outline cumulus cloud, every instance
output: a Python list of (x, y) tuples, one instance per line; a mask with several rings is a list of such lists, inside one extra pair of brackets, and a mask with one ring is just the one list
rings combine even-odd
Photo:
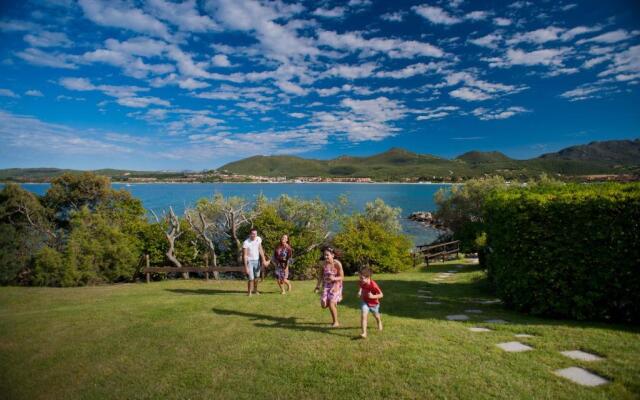
[(232, 65), (231, 64), (227, 56), (223, 54), (219, 54), (212, 57), (212, 63), (214, 66), (221, 67), (229, 67)]
[(25, 91), (25, 95), (33, 97), (44, 97), (43, 93), (41, 91), (33, 89)]
[(511, 19), (501, 17), (497, 17), (493, 19), (494, 24), (501, 27), (510, 26), (512, 23)]
[(350, 32), (342, 34), (330, 31), (320, 30), (318, 33), (318, 42), (325, 45), (338, 49), (342, 49), (352, 51), (363, 51), (373, 53), (382, 53), (393, 58), (412, 58), (416, 56), (425, 56), (439, 58), (445, 55), (444, 51), (437, 47), (428, 43), (415, 41), (411, 40), (407, 41), (397, 39), (377, 38), (366, 39), (359, 34)]
[(19, 98), (20, 96), (16, 94), (16, 93), (9, 89), (0, 88), (0, 96), (14, 98)]
[(33, 47), (70, 47), (73, 43), (67, 36), (64, 32), (55, 32), (43, 30), (38, 32), (25, 35), (24, 40), (28, 43)]
[(435, 6), (423, 5), (412, 7), (412, 10), (424, 18), (430, 21), (431, 23), (436, 24), (453, 25), (462, 22), (461, 18), (453, 16), (443, 9)]
[(338, 18), (343, 17), (346, 11), (347, 10), (343, 7), (335, 7), (331, 9), (325, 8), (317, 8), (313, 13), (313, 15), (321, 17), (330, 18)]
[(524, 113), (530, 111), (523, 107), (517, 106), (514, 106), (506, 108), (489, 109), (481, 107), (477, 108), (472, 111), (472, 114), (477, 117), (481, 120), (500, 120), (509, 118), (518, 114)]
[(98, 0), (79, 0), (78, 3), (82, 9), (86, 18), (99, 25), (125, 29), (167, 39), (171, 37), (168, 28), (161, 22), (157, 19), (139, 9), (131, 7), (126, 3), (119, 0), (108, 1)]
[(84, 132), (62, 125), (43, 122), (34, 116), (15, 114), (0, 109), (0, 143), (4, 149), (11, 148), (17, 152), (38, 151), (50, 154), (107, 155), (121, 153), (129, 153), (133, 151), (127, 147), (112, 144), (95, 138)]

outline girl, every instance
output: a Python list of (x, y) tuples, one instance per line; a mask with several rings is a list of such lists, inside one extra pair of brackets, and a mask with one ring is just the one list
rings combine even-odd
[(341, 262), (336, 259), (336, 251), (330, 247), (326, 247), (323, 251), (323, 265), (322, 272), (318, 277), (318, 281), (316, 287), (316, 293), (320, 288), (321, 281), (323, 285), (321, 297), (321, 307), (324, 309), (328, 307), (330, 311), (332, 319), (332, 327), (339, 327), (337, 309), (337, 305), (342, 299), (342, 294), (344, 274)]
[(283, 284), (287, 286), (287, 290), (291, 292), (291, 285), (288, 279), (289, 269), (289, 262), (292, 257), (293, 251), (289, 243), (288, 236), (286, 234), (282, 236), (279, 244), (274, 251), (274, 257), (273, 257), (276, 266), (275, 271), (277, 282), (282, 294), (286, 293)]

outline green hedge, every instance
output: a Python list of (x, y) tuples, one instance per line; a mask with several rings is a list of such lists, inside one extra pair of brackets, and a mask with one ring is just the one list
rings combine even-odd
[(494, 193), (488, 197), (485, 206), (487, 241), (486, 265), (490, 279), (504, 303), (518, 310), (532, 313), (579, 319), (593, 319), (635, 322), (640, 321), (640, 184), (605, 184), (575, 185), (563, 187), (507, 190)]

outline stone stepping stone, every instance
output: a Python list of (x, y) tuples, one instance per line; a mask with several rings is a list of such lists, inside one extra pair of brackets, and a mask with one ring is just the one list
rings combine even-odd
[(491, 319), (483, 321), (487, 323), (500, 324), (507, 324), (508, 322), (508, 321), (500, 319)]
[(575, 383), (585, 386), (593, 387), (605, 384), (609, 382), (608, 380), (602, 377), (592, 373), (584, 369), (577, 367), (571, 367), (567, 368), (554, 371), (554, 374), (565, 378), (570, 380)]
[(590, 361), (599, 361), (603, 359), (602, 357), (589, 353), (578, 350), (573, 350), (571, 351), (562, 351), (561, 354), (572, 359), (573, 359), (592, 362)]
[(443, 303), (436, 301), (427, 301), (423, 303), (426, 303), (424, 304), (431, 305), (440, 305)]
[(468, 329), (470, 330), (468, 331), (475, 332), (489, 332), (493, 330), (487, 328), (481, 327), (472, 327)]
[(505, 351), (510, 352), (521, 352), (533, 350), (533, 348), (520, 342), (514, 341), (515, 342), (510, 342), (500, 343), (496, 345), (498, 347)]
[(483, 311), (478, 309), (468, 309), (464, 311), (467, 313), (475, 314), (479, 314), (483, 313)]
[(430, 290), (418, 289), (418, 292), (427, 293), (427, 294), (431, 294), (431, 291)]
[(447, 273), (451, 274), (455, 274), (458, 272), (454, 270), (449, 270), (451, 271), (447, 271)]
[(526, 334), (516, 334), (513, 336), (521, 338), (530, 338), (534, 337), (534, 335)]
[(458, 314), (456, 315), (450, 315), (446, 316), (447, 320), (456, 321), (464, 321), (469, 320), (469, 316), (462, 314)]

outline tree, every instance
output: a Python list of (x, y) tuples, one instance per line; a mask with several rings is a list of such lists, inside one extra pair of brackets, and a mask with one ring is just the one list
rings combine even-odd
[(401, 208), (397, 208), (387, 205), (382, 199), (378, 198), (371, 202), (366, 203), (365, 208), (365, 215), (369, 220), (377, 222), (391, 232), (396, 233), (400, 233), (402, 229), (400, 222), (400, 217), (402, 210)]
[(371, 220), (362, 214), (354, 214), (346, 219), (341, 230), (333, 239), (333, 243), (342, 253), (342, 261), (346, 272), (354, 273), (365, 267), (369, 267), (375, 272), (398, 272), (412, 267), (412, 261), (410, 253), (412, 244), (407, 236), (391, 231), (379, 222)]
[(92, 211), (101, 203), (105, 201), (113, 192), (110, 185), (110, 179), (105, 176), (96, 175), (90, 172), (86, 172), (79, 174), (67, 173), (55, 178), (51, 182), (51, 186), (44, 197), (44, 203), (55, 212), (56, 218), (62, 223), (68, 222), (71, 212), (77, 211), (86, 206)]

